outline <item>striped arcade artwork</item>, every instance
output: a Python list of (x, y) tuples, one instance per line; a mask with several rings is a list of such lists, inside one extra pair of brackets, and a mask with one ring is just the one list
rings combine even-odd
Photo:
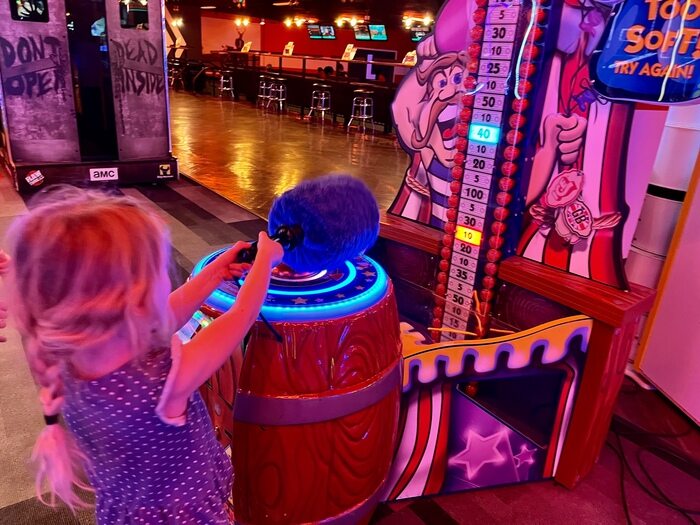
[[(584, 316), (575, 316), (547, 323), (518, 333), (488, 339), (423, 344), (423, 336), (407, 324), (401, 324), (404, 362), (402, 407), (399, 425), (399, 442), (384, 498), (392, 500), (467, 490), (482, 487), (543, 479), (554, 475), (565, 438), (591, 330), (592, 320)], [(519, 404), (519, 416), (514, 416), (513, 404)], [(533, 399), (531, 405), (524, 399)]]

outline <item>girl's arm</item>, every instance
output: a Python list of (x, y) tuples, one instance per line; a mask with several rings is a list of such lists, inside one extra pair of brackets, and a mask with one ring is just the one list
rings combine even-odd
[(257, 318), (266, 296), (270, 280), (271, 269), (282, 261), (283, 249), (279, 244), (271, 240), (265, 233), (260, 232), (257, 257), (241, 288), (233, 307), (215, 320), (191, 341), (182, 346), (180, 358), (174, 355), (172, 368), (158, 406), (158, 413), (163, 417), (170, 420), (181, 417), (185, 412), (188, 399), (193, 392), (218, 370), (239, 345)]
[[(8, 311), (7, 304), (2, 296), (4, 291), (2, 288), (3, 282), (3, 276), (8, 273), (11, 260), (9, 256), (2, 250), (0, 250), (0, 329), (4, 329), (7, 325)], [(5, 335), (0, 334), (0, 343), (8, 341)]]
[(201, 272), (171, 293), (168, 301), (172, 317), (173, 326), (171, 328), (171, 333), (177, 331), (191, 318), (194, 313), (219, 285), (225, 279), (231, 279), (239, 277), (252, 266), (246, 263), (235, 263), (238, 253), (242, 250), (250, 247), (249, 243), (238, 242), (231, 248), (219, 256), (209, 264), (203, 268)]

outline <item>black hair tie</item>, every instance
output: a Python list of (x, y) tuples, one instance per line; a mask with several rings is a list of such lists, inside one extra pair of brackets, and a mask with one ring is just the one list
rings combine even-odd
[(58, 414), (54, 414), (54, 415), (43, 415), (46, 425), (53, 425), (58, 424), (59, 420), (59, 418)]

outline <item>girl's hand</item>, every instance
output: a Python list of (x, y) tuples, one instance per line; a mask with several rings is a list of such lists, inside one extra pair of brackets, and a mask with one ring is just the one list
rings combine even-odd
[(226, 280), (232, 280), (240, 277), (251, 268), (251, 264), (237, 262), (237, 258), (240, 251), (251, 247), (251, 243), (241, 242), (237, 242), (234, 246), (219, 256), (216, 261), (220, 266), (222, 273), (222, 278)]
[(270, 239), (266, 232), (260, 232), (258, 240), (258, 254), (256, 259), (264, 259), (269, 262), (271, 269), (281, 263), (284, 255), (284, 250), (281, 244)]

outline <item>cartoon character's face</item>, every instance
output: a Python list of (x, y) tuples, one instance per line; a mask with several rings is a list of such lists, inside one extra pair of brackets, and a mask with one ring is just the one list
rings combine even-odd
[(438, 98), (445, 100), (451, 99), (461, 88), (464, 71), (462, 67), (454, 65), (447, 70), (438, 71), (433, 78), (432, 83), (432, 87), (433, 93), (437, 93)]
[(464, 68), (461, 64), (455, 64), (444, 69), (436, 71), (431, 78), (425, 101), (419, 116), (418, 129), (420, 136), (427, 139), (426, 147), (431, 149), (439, 162), (445, 166), (452, 167), (456, 138), (454, 130), (459, 110), (459, 97), (464, 90), (463, 86)]

